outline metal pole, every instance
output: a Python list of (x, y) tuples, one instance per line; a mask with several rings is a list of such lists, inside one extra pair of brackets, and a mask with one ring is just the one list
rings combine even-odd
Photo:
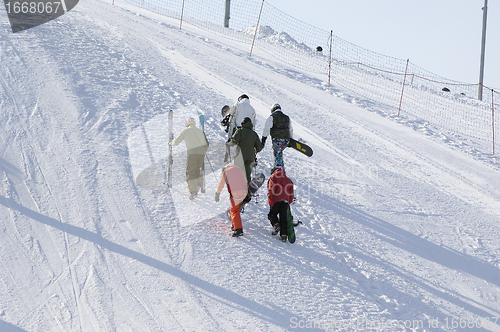
[(259, 24), (261, 16), (264, 3), (264, 0), (262, 2), (261, 8), (260, 10), (258, 19), (252, 44), (250, 54), (249, 56), (251, 57), (253, 50), (254, 45), (257, 33), (258, 33)]
[(332, 52), (333, 34), (333, 30), (331, 30), (330, 43), (330, 47), (329, 64), (328, 82), (328, 87), (330, 90), (331, 76), (331, 68), (332, 56)]
[(487, 16), (487, 0), (485, 0), (484, 5), (483, 9), (482, 7), (483, 13), (483, 25), (482, 34), (481, 53), (480, 70), (479, 85), (478, 100), (482, 100), (483, 87), (484, 71), (485, 49), (486, 36)]
[(494, 103), (494, 92), (495, 92), (492, 88), (492, 125), (493, 143), (493, 155), (495, 155), (495, 120)]
[(398, 116), (400, 116), (401, 106), (402, 106), (402, 102), (404, 91), (405, 84), (406, 80), (407, 72), (409, 61), (409, 59), (407, 59), (407, 62), (405, 72), (403, 84), (402, 88), (402, 92), (399, 107)]
[(228, 28), (229, 27), (230, 11), (230, 0), (226, 0), (225, 11), (224, 23), (224, 27)]
[(182, 5), (181, 15), (180, 22), (180, 31), (182, 28), (183, 17), (184, 7), (184, 0), (183, 0)]

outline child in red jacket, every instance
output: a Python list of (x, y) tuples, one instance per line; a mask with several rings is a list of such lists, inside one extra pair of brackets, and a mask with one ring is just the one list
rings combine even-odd
[(270, 206), (270, 210), (268, 217), (274, 229), (271, 235), (276, 235), (279, 231), (282, 242), (286, 242), (288, 235), (288, 214), (289, 204), (294, 200), (294, 193), (293, 182), (287, 177), (284, 168), (276, 168), (272, 174), (268, 181), (268, 201)]

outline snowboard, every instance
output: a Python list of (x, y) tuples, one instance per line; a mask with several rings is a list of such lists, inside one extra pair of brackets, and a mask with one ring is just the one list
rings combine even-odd
[(309, 157), (310, 157), (313, 155), (313, 151), (311, 147), (304, 143), (296, 140), (292, 138), (291, 137), (288, 146), (304, 154)]
[(256, 193), (261, 186), (262, 186), (265, 181), (265, 175), (262, 173), (258, 173), (251, 181), (249, 185), (248, 186), (248, 191), (247, 195), (240, 205), (240, 211), (243, 211), (245, 205), (249, 202), (250, 202), (252, 197), (256, 195)]
[[(202, 166), (200, 171), (201, 179), (201, 187), (200, 189), (201, 193), (205, 193), (205, 162), (203, 159)], [(203, 115), (199, 115), (199, 121), (201, 129), (204, 133), (204, 115), (202, 114)]]
[[(227, 112), (225, 118), (222, 120), (225, 121), (226, 128), (225, 130), (228, 134), (226, 142), (230, 142), (234, 131), (234, 126), (233, 121), (234, 115), (234, 111), (231, 107), (231, 111)], [(232, 157), (231, 156), (231, 151), (230, 146), (229, 147), (226, 143), (226, 150), (225, 152), (223, 166), (224, 166), (228, 165), (231, 161)]]
[(294, 230), (294, 224), (293, 217), (291, 211), (290, 205), (288, 205), (287, 217), (288, 239), (289, 243), (293, 244), (295, 242), (296, 238)]

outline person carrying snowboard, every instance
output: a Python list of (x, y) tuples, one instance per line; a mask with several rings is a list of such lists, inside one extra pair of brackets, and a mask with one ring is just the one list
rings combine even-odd
[(233, 234), (232, 232), (232, 237), (238, 237), (243, 235), (243, 229), (242, 225), (239, 205), (244, 200), (247, 195), (248, 187), (244, 172), (238, 167), (233, 165), (229, 165), (224, 169), (215, 194), (215, 201), (219, 202), (220, 198), (219, 197), (225, 183), (230, 197), (230, 212)]
[(186, 126), (172, 142), (171, 145), (175, 146), (179, 145), (183, 140), (185, 142), (187, 150), (186, 173), (186, 180), (190, 194), (189, 199), (192, 200), (196, 198), (198, 194), (198, 189), (202, 187), (201, 167), (202, 167), (206, 152), (208, 148), (209, 144), (205, 134), (202, 130), (196, 127), (195, 119), (192, 117), (187, 117), (185, 125)]
[(232, 107), (229, 114), (230, 116), (229, 120), (228, 135), (228, 142), (232, 136), (235, 132), (237, 128), (239, 128), (241, 123), (244, 118), (249, 117), (254, 127), (256, 123), (256, 115), (255, 110), (250, 104), (249, 98), (245, 93), (238, 98), (238, 102)]
[(293, 136), (293, 130), (290, 118), (281, 111), (281, 106), (278, 104), (274, 104), (271, 108), (271, 115), (267, 119), (264, 126), (261, 143), (264, 148), (268, 136), (271, 135), (274, 158), (274, 167), (284, 168), (283, 151), (288, 145), (290, 140)]
[[(238, 145), (239, 149), (239, 153), (241, 153), (243, 158), (246, 175), (247, 183), (251, 183), (251, 175), (252, 169), (256, 163), (256, 154), (262, 150), (262, 144), (260, 139), (257, 133), (253, 129), (253, 125), (251, 120), (248, 116), (241, 121), (241, 127), (237, 129), (233, 136), (229, 144), (234, 145), (232, 144)], [(236, 155), (235, 159), (238, 157)]]
[(272, 236), (280, 233), (281, 241), (286, 242), (288, 237), (288, 220), (289, 204), (291, 204), (294, 198), (294, 189), (292, 180), (287, 177), (284, 169), (280, 167), (273, 169), (273, 172), (268, 181), (268, 201), (270, 206), (270, 210), (268, 214), (268, 218), (273, 228)]

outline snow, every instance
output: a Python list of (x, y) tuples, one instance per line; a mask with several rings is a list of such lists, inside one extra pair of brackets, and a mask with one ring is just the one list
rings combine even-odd
[[(328, 90), (325, 76), (293, 68), (257, 50), (249, 58), (247, 46), (185, 24), (180, 31), (177, 21), (126, 4), (87, 0), (59, 19), (22, 33), (12, 34), (5, 14), (0, 21), (0, 110), (0, 331), (387, 331), (500, 331), (500, 160), (491, 154), (491, 143), (460, 136), (411, 116), (396, 117), (397, 110), (369, 101), (335, 84)], [(221, 168), (225, 135), (219, 123), (221, 106), (233, 104), (241, 93), (247, 93), (258, 114), (257, 131), (260, 135), (271, 105), (277, 101), (293, 121), (295, 137), (304, 139), (315, 151), (310, 159), (292, 150), (285, 150), (285, 166), (296, 186), (297, 202), (292, 207), (295, 217), (304, 222), (296, 228), (297, 243), (283, 243), (271, 235), (265, 191), (242, 214), (244, 237), (230, 238), (230, 224), (224, 213), (229, 203), (225, 190), (218, 204), (213, 199)], [(167, 131), (166, 113), (174, 109), (174, 132), (181, 131), (185, 117), (205, 115), (211, 165), (207, 165), (207, 193), (189, 202), (184, 172), (186, 151), (181, 145), (174, 148), (174, 189), (163, 187)], [(259, 168), (268, 178), (273, 154), (268, 143), (259, 157)], [(287, 34), (270, 31), (278, 37)]]
[[(289, 49), (296, 49), (305, 52), (310, 53), (314, 53), (308, 46), (303, 43), (299, 43), (295, 40), (288, 34), (282, 31), (275, 31), (272, 27), (268, 26), (259, 26), (257, 33), (256, 38), (263, 39), (269, 43), (276, 44), (283, 46)], [(250, 27), (244, 30), (243, 32), (253, 37), (255, 35), (256, 27)]]

